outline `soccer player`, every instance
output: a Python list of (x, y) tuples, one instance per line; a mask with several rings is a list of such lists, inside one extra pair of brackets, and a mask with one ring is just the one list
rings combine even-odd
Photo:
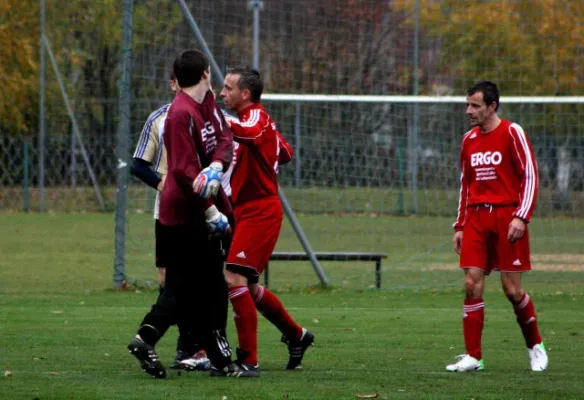
[[(166, 150), (163, 143), (164, 127), (170, 104), (166, 104), (150, 114), (144, 126), (133, 156), (133, 163), (131, 169), (132, 174), (157, 191), (153, 215), (155, 220), (155, 264), (158, 269), (159, 275), (160, 292), (162, 296), (165, 279), (166, 265), (164, 260), (169, 257), (166, 253), (168, 248), (168, 243), (165, 243), (165, 227), (159, 222), (159, 215), (160, 193), (163, 188), (167, 171)], [(206, 370), (210, 368), (210, 363), (205, 352), (196, 344), (188, 343), (179, 335), (177, 342), (177, 348), (174, 361), (170, 368), (175, 369), (184, 368), (192, 370)], [(170, 77), (169, 85), (172, 92), (176, 94), (180, 90), (173, 71)]]
[(232, 304), (239, 343), (237, 351), (238, 363), (242, 369), (259, 374), (257, 347), (257, 309), (282, 332), (284, 341), (288, 344), (290, 358), (286, 369), (299, 368), (306, 349), (314, 342), (314, 335), (300, 326), (292, 319), (280, 301), (272, 292), (258, 284), (259, 278), (275, 247), (282, 223), (283, 213), (278, 193), (277, 172), (280, 159), (289, 161), (292, 157), (292, 149), (276, 129), (276, 125), (260, 103), (263, 83), (258, 72), (248, 67), (230, 69), (226, 75), (221, 95), (226, 107), (238, 113), (238, 120), (229, 120), (237, 144), (231, 182), (236, 227), (227, 260), (225, 273), (229, 288), (229, 298)]
[(535, 207), (538, 188), (538, 168), (530, 141), (524, 130), (516, 123), (501, 119), (497, 114), (499, 103), (499, 93), (496, 84), (483, 80), (468, 90), (466, 112), (472, 129), (463, 136), (460, 155), (461, 177), (460, 198), (453, 242), (455, 251), (460, 255), (460, 267), (464, 270), (466, 295), (463, 311), (463, 329), (466, 351), (454, 364), (447, 365), (446, 370), (455, 372), (482, 371), (484, 367), (481, 350), (481, 339), (484, 322), (484, 306), (483, 295), (486, 275), (495, 270), (499, 270), (503, 290), (512, 305), (527, 346), (532, 371), (545, 371), (548, 365), (548, 357), (538, 329), (538, 323), (533, 302), (522, 286), (522, 273), (531, 270), (528, 225)]
[[(174, 61), (173, 69), (181, 89), (170, 106), (165, 124), (164, 144), (167, 150), (168, 172), (160, 200), (160, 221), (165, 226), (169, 245), (164, 293), (143, 320), (135, 338), (128, 345), (129, 350), (139, 361), (143, 370), (155, 378), (166, 378), (166, 372), (155, 350), (155, 345), (175, 319), (193, 338), (188, 339), (203, 346), (213, 366), (210, 375), (217, 376), (245, 377), (250, 375), (231, 361), (231, 352), (225, 331), (227, 315), (227, 286), (223, 272), (223, 258), (220, 239), (214, 235), (228, 233), (230, 228), (225, 215), (232, 211), (224, 192), (219, 188), (222, 171), (232, 162), (232, 134), (225, 121), (210, 89), (211, 74), (208, 59), (201, 52), (190, 50), (184, 52)], [(194, 193), (195, 180), (200, 176), (206, 177), (203, 194), (215, 195), (217, 199), (214, 203)]]

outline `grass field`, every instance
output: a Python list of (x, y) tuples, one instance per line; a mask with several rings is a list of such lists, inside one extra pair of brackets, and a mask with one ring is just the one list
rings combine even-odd
[[(279, 340), (279, 332), (260, 318), (260, 357), (263, 376), (258, 380), (220, 380), (198, 373), (171, 375), (167, 381), (154, 381), (144, 374), (124, 348), (157, 294), (153, 291), (137, 290), (118, 292), (111, 290), (113, 255), (113, 216), (101, 214), (0, 214), (0, 368), (13, 374), (0, 379), (0, 399), (305, 399), (356, 399), (360, 395), (377, 395), (381, 398), (414, 399), (584, 399), (582, 372), (584, 361), (584, 220), (554, 219), (534, 221), (532, 228), (535, 270), (524, 279), (539, 312), (540, 327), (549, 350), (551, 362), (547, 373), (530, 373), (526, 351), (512, 311), (499, 288), (497, 274), (489, 278), (486, 295), (486, 327), (483, 338), (486, 372), (466, 375), (445, 373), (443, 366), (464, 351), (461, 333), (462, 291), (461, 273), (455, 269), (456, 259), (450, 249), (450, 218), (303, 216), (299, 217), (315, 250), (380, 251), (390, 254), (384, 265), (383, 290), (369, 289), (374, 282), (373, 263), (328, 263), (322, 264), (334, 287), (327, 289), (318, 288), (315, 274), (307, 263), (281, 262), (271, 265), (271, 285), (300, 323), (316, 333), (316, 345), (307, 352), (304, 371), (283, 371), (288, 354)], [(141, 279), (153, 279), (151, 239), (152, 221), (148, 215), (131, 215), (129, 224), (128, 273)], [(173, 355), (176, 334), (173, 328), (159, 344), (160, 356), (168, 364)], [(294, 235), (286, 224), (277, 248), (281, 250), (300, 250)], [(229, 335), (235, 347), (236, 336), (229, 320)]]

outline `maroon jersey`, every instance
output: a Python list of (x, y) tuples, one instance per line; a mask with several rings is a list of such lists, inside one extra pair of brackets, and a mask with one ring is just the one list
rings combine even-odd
[[(202, 169), (206, 168), (213, 161), (222, 162), (225, 171), (233, 159), (233, 135), (225, 121), (222, 113), (215, 101), (213, 94), (210, 90), (206, 95), (202, 103), (198, 103), (185, 93), (181, 92), (176, 96), (169, 109), (167, 118), (165, 123), (163, 140), (167, 150), (168, 172), (161, 197), (160, 210), (160, 221), (166, 225), (173, 225), (187, 223), (195, 223), (203, 227), (205, 222), (204, 211), (213, 204), (210, 200), (203, 199), (192, 191), (192, 183)], [(222, 189), (216, 200), (218, 209), (224, 213), (231, 213), (231, 208)]]
[(278, 196), (278, 187), (277, 178), (278, 166), (280, 162), (285, 163), (291, 161), (294, 151), (277, 130), (275, 124), (265, 110), (260, 104), (255, 104), (243, 110), (238, 115), (239, 120), (231, 121), (234, 140), (239, 143), (236, 147), (233, 161), (234, 165), (231, 182), (233, 203), (237, 205), (248, 201), (271, 197)]
[(457, 220), (454, 225), (456, 230), (460, 230), (464, 224), (466, 215), (466, 207), (485, 203), (495, 205), (508, 205), (516, 207), (513, 216), (529, 221), (535, 207), (538, 188), (538, 169), (531, 143), (525, 132), (518, 124), (503, 120), (494, 130), (482, 134), (479, 127), (475, 127), (463, 136), (460, 155), (461, 179), (461, 186)]

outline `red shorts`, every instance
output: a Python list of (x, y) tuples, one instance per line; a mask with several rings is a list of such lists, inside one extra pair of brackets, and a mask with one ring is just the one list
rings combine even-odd
[(467, 207), (467, 215), (463, 230), (463, 237), (461, 250), (460, 263), (460, 268), (480, 268), (488, 274), (493, 270), (498, 270), (506, 272), (522, 272), (531, 270), (529, 240), (527, 226), (522, 238), (512, 243), (507, 238), (509, 225), (513, 218), (513, 213), (517, 207), (513, 206), (495, 206), (483, 204), (479, 206), (475, 205)]
[(267, 264), (276, 245), (279, 235), (283, 217), (282, 207), (278, 197), (274, 197), (247, 202), (235, 207), (234, 213), (235, 219), (235, 229), (231, 246), (226, 260), (228, 270), (246, 276), (250, 283), (257, 283), (260, 275)]

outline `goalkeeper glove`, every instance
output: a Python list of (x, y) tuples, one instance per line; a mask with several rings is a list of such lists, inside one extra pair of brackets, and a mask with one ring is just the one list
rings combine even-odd
[(193, 182), (193, 192), (206, 199), (216, 196), (221, 186), (221, 179), (223, 175), (223, 165), (219, 162), (212, 162), (209, 167), (202, 170)]
[(227, 234), (231, 234), (231, 228), (228, 221), (227, 217), (223, 213), (219, 212), (216, 206), (214, 204), (205, 211), (206, 221), (207, 227), (212, 237), (220, 237)]

